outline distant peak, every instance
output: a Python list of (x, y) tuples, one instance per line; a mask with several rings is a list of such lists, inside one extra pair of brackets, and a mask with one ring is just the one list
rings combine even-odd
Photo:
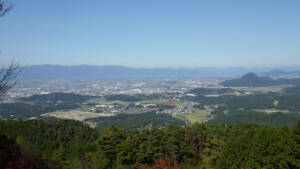
[(252, 73), (248, 73), (246, 74), (241, 78), (243, 79), (247, 79), (258, 78), (258, 76), (256, 74)]

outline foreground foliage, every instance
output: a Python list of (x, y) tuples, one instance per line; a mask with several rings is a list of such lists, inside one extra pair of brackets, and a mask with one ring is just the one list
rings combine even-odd
[(35, 120), (27, 121), (3, 120), (0, 123), (0, 168), (46, 168), (57, 169), (61, 168), (68, 169), (80, 168), (93, 169), (119, 168), (134, 169), (148, 169), (161, 168), (165, 169), (204, 168), (300, 168), (300, 121), (292, 128), (278, 128), (249, 124), (223, 125), (211, 125), (195, 123), (194, 125), (184, 127), (172, 125), (162, 129), (154, 128), (150, 130), (125, 130), (112, 126), (108, 127), (100, 134), (95, 130), (79, 122), (66, 120), (60, 121), (39, 121)]

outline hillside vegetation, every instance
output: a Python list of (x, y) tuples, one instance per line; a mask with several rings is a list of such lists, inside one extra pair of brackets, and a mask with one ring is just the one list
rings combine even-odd
[(192, 97), (184, 97), (185, 100), (193, 101), (198, 103), (198, 107), (204, 107), (206, 106), (214, 108), (211, 114), (214, 118), (211, 118), (207, 123), (214, 124), (226, 124), (233, 123), (246, 122), (258, 124), (262, 124), (276, 126), (291, 126), (296, 124), (300, 119), (300, 95), (298, 91), (300, 87), (290, 87), (292, 88), (287, 88), (281, 93), (270, 93), (260, 94), (240, 95), (241, 96), (233, 95), (222, 95), (218, 97), (207, 97), (200, 95)]
[(108, 127), (100, 134), (95, 130), (79, 122), (71, 121), (63, 121), (47, 122), (34, 120), (30, 121), (0, 120), (0, 168), (47, 168), (56, 169), (67, 168), (98, 169), (111, 169), (124, 168), (129, 169), (168, 168), (175, 168), (179, 169), (190, 168), (213, 168), (222, 169), (230, 168), (234, 169), (247, 168), (300, 168), (299, 156), (300, 150), (300, 121), (290, 129), (286, 128), (278, 128), (247, 124), (229, 125), (209, 125), (196, 123), (191, 126), (187, 126), (183, 127), (171, 125), (163, 129), (154, 128), (150, 130), (125, 130), (112, 126)]

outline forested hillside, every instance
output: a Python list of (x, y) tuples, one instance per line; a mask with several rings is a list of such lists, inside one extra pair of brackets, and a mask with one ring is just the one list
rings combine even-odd
[(111, 169), (124, 168), (129, 169), (174, 168), (178, 169), (199, 168), (232, 168), (236, 169), (245, 168), (300, 168), (300, 121), (296, 125), (290, 128), (279, 128), (248, 124), (226, 125), (211, 125), (195, 123), (194, 125), (184, 127), (172, 125), (162, 129), (155, 128), (144, 130), (125, 130), (112, 126), (108, 127), (100, 134), (95, 130), (79, 122), (66, 120), (51, 122), (33, 120), (29, 121), (1, 120), (0, 123), (0, 160), (0, 168), (46, 168), (57, 169), (64, 168), (103, 169)]
[(97, 124), (96, 128), (98, 131), (102, 131), (107, 127), (111, 125), (116, 125), (114, 126), (120, 127), (126, 130), (134, 129), (155, 128), (161, 128), (166, 127), (166, 126), (171, 124), (178, 125), (185, 125), (184, 121), (181, 120), (177, 118), (172, 117), (171, 115), (165, 114), (157, 114), (154, 112), (147, 112), (149, 113), (135, 114), (131, 115), (125, 114), (120, 114), (115, 116), (107, 117), (102, 117), (90, 119), (87, 120), (90, 122), (96, 122)]
[(262, 94), (236, 95), (222, 95), (218, 97), (206, 97), (202, 95), (198, 95), (193, 97), (187, 96), (183, 99), (187, 100), (197, 102), (199, 107), (210, 106), (208, 107), (213, 107), (212, 118), (206, 123), (215, 124), (224, 124), (246, 122), (251, 123), (268, 125), (275, 126), (291, 126), (296, 124), (300, 119), (300, 100), (299, 87), (298, 86), (294, 87), (286, 88), (280, 93), (273, 93), (271, 92)]

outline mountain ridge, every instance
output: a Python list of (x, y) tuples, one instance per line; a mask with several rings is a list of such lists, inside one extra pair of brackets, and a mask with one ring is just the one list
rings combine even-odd
[(260, 75), (271, 69), (266, 68), (252, 68), (230, 67), (223, 68), (211, 67), (187, 68), (174, 68), (134, 68), (125, 66), (113, 65), (95, 66), (97, 65), (51, 65), (48, 64), (44, 65), (40, 65), (26, 66), (21, 68), (22, 70), (17, 80), (34, 81), (40, 81), (63, 80), (118, 80), (150, 79), (173, 78), (228, 78), (239, 77), (243, 74), (250, 72), (254, 72)]
[(248, 73), (238, 79), (226, 80), (220, 83), (220, 85), (227, 87), (264, 87), (268, 86), (287, 85), (300, 85), (300, 78), (288, 79), (283, 78), (277, 79), (273, 79), (269, 77), (259, 76), (253, 73)]

